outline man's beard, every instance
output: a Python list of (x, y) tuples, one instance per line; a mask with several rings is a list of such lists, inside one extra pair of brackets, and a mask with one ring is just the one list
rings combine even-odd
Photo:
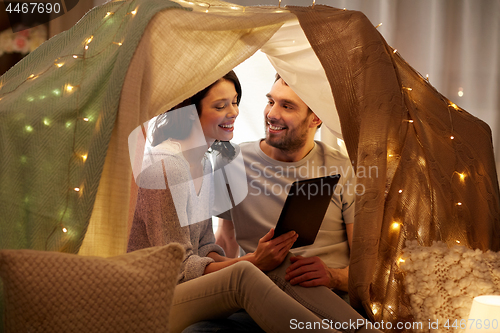
[[(282, 151), (293, 152), (298, 150), (303, 147), (306, 143), (307, 136), (308, 132), (308, 118), (305, 118), (295, 129), (291, 129), (287, 128), (285, 134), (280, 137), (274, 135), (267, 130), (266, 132), (265, 142), (269, 145)], [(267, 129), (267, 122), (269, 122), (274, 125), (276, 125), (266, 119), (266, 129)]]

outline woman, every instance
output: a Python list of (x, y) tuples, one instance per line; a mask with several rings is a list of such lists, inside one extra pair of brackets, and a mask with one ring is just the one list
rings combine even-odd
[(213, 202), (212, 169), (207, 157), (208, 148), (229, 158), (235, 154), (234, 148), (227, 142), (231, 139), (241, 97), (241, 88), (236, 74), (232, 71), (208, 87), (156, 119), (151, 152), (145, 158), (143, 171), (138, 179), (139, 189), (136, 209), (127, 251), (176, 242), (184, 246), (186, 255), (181, 267), (178, 285), (175, 289), (171, 312), (171, 332), (180, 332), (186, 327), (201, 320), (226, 317), (243, 307), (266, 332), (292, 332), (292, 321), (303, 323), (316, 323), (314, 331), (328, 332), (332, 330), (321, 324), (321, 319), (282, 291), (262, 272), (275, 268), (277, 262), (283, 261), (297, 236), (293, 231), (272, 240), (273, 230), (262, 238), (256, 251), (235, 259), (226, 258), (222, 249), (214, 243), (211, 219), (211, 206)]

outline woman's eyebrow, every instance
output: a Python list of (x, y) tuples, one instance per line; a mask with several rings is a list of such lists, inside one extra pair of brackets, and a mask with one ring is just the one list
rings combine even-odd
[(228, 98), (222, 98), (215, 100), (211, 103), (224, 102), (228, 100), (230, 99)]

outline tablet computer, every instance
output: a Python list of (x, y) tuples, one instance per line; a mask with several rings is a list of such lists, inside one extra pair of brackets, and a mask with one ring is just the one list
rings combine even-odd
[(322, 177), (297, 181), (293, 182), (290, 189), (276, 226), (273, 238), (293, 230), (299, 235), (292, 248), (300, 247), (313, 244), (323, 220), (336, 187), (341, 175), (331, 175)]

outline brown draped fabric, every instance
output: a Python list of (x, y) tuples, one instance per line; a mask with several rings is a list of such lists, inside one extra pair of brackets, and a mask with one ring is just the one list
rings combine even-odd
[(361, 12), (341, 10), (319, 5), (312, 8), (293, 7), (289, 9), (296, 15), (312, 47), (325, 69), (335, 100), (347, 149), (357, 171), (359, 195), (356, 200), (356, 215), (349, 281), (351, 302), (355, 307), (363, 305), (372, 319), (379, 321), (411, 321), (410, 305), (404, 295), (403, 276), (397, 264), (406, 240), (417, 240), (421, 245), (428, 246), (434, 241), (444, 241), (450, 246), (458, 244), (483, 250), (500, 250), (500, 222), (499, 191), (490, 130), (488, 125), (461, 109), (438, 92), (391, 48), (366, 17)]

